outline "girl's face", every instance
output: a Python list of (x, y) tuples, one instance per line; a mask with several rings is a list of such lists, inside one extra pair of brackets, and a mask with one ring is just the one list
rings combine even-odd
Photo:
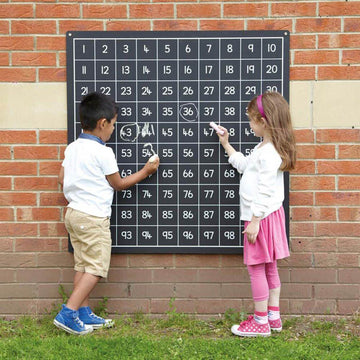
[(248, 114), (250, 126), (253, 131), (257, 137), (264, 137), (265, 133), (265, 126), (264, 119), (261, 119), (261, 122), (256, 121), (249, 115)]

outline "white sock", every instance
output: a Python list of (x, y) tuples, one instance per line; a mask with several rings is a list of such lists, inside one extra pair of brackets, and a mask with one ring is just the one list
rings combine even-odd
[(268, 312), (268, 316), (269, 320), (276, 320), (280, 318), (280, 311), (269, 310)]
[(255, 321), (259, 324), (264, 325), (262, 324), (267, 324), (268, 322), (268, 317), (267, 315), (263, 316), (257, 315), (255, 312), (254, 317)]

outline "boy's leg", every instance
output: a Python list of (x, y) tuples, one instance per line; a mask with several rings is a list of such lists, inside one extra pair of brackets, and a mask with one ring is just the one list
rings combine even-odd
[(74, 279), (74, 289), (66, 305), (63, 306), (61, 311), (54, 320), (54, 324), (58, 327), (73, 334), (81, 335), (90, 332), (94, 329), (98, 329), (102, 327), (112, 327), (114, 324), (113, 320), (102, 318), (94, 314), (88, 305), (89, 295), (101, 278), (100, 276), (97, 276), (87, 273), (76, 272)]
[(111, 252), (111, 243), (110, 222), (109, 218), (101, 218), (89, 215), (79, 211), (71, 210), (68, 217), (67, 226), (74, 249), (75, 269), (74, 284), (74, 288), (67, 304), (68, 307), (77, 310), (81, 307), (88, 307), (89, 303), (89, 295), (101, 277), (106, 277), (109, 267)]
[[(105, 319), (93, 313), (93, 312), (89, 306), (89, 293), (87, 297), (86, 297), (78, 308), (79, 318), (83, 323), (87, 325), (91, 325), (94, 330), (103, 327), (111, 327), (114, 325), (114, 321), (111, 319)], [(86, 273), (80, 272), (76, 272), (74, 279), (74, 290), (78, 288), (82, 283), (82, 279)], [(70, 306), (72, 306), (71, 304), (70, 302)]]
[(81, 213), (77, 213), (78, 218), (74, 217), (72, 227), (75, 234), (71, 237), (78, 240), (80, 246), (74, 247), (74, 255), (78, 254), (75, 268), (76, 272), (74, 278), (74, 290), (68, 301), (67, 306), (78, 310), (80, 320), (86, 325), (90, 325), (95, 329), (104, 326), (109, 327), (113, 325), (112, 319), (104, 319), (93, 313), (89, 306), (89, 296), (91, 292), (101, 278), (106, 278), (110, 266), (111, 248), (111, 243), (110, 222), (109, 218), (99, 218), (89, 215)]
[(79, 317), (79, 312), (78, 310), (81, 304), (87, 301), (90, 293), (96, 285), (100, 278), (91, 274), (86, 273), (82, 273), (76, 272), (74, 279), (74, 289), (66, 305), (62, 305), (62, 310), (58, 313), (54, 320), (54, 324), (59, 328), (64, 330), (72, 334), (83, 335), (93, 331), (93, 327), (84, 323)]
[[(78, 285), (79, 282), (84, 274), (84, 272), (80, 272), (76, 271), (75, 274), (73, 284), (73, 289), (75, 289)], [(89, 295), (83, 302), (80, 306), (80, 307), (84, 307), (89, 306)]]
[(79, 275), (77, 280), (76, 285), (67, 303), (67, 307), (74, 310), (78, 310), (82, 305), (84, 301), (88, 301), (88, 298), (91, 292), (102, 277), (96, 276), (88, 273), (84, 273), (81, 277)]

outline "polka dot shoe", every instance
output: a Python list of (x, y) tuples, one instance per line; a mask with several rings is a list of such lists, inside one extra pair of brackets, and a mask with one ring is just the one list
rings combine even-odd
[(275, 320), (270, 320), (269, 318), (268, 322), (269, 321), (270, 328), (273, 332), (274, 331), (280, 332), (282, 329), (282, 323), (281, 318), (279, 318)]
[(231, 331), (234, 335), (247, 337), (264, 336), (270, 336), (271, 334), (269, 323), (263, 324), (258, 324), (255, 320), (253, 316), (249, 316), (248, 319), (240, 323), (240, 325), (233, 325), (231, 329)]

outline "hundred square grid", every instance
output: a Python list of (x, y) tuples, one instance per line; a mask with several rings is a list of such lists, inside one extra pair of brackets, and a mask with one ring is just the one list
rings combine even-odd
[[(81, 132), (78, 114), (78, 106), (83, 96), (95, 90), (111, 97), (120, 108), (114, 134), (106, 145), (113, 148), (118, 162), (121, 176), (126, 176), (139, 170), (154, 152), (160, 156), (161, 163), (157, 173), (130, 189), (115, 193), (112, 209), (111, 225), (113, 253), (241, 253), (243, 249), (239, 208), (239, 185), (240, 175), (232, 168), (215, 132), (208, 124), (213, 121), (226, 127), (230, 134), (230, 144), (248, 155), (259, 141), (252, 132), (245, 114), (248, 102), (255, 96), (266, 91), (278, 91), (289, 101), (289, 33), (285, 31), (225, 31), (203, 32), (199, 31), (169, 32), (69, 32), (67, 38), (68, 142), (73, 142)], [(285, 178), (285, 210), (288, 218), (288, 174)]]

